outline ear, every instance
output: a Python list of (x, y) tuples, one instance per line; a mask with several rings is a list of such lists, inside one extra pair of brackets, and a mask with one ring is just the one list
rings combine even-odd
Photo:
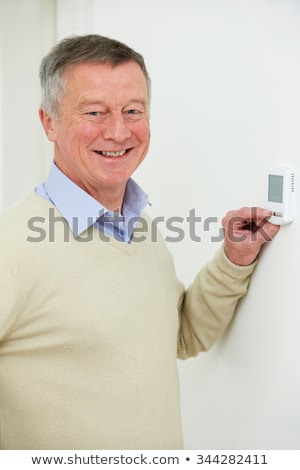
[(50, 116), (44, 109), (40, 108), (39, 111), (39, 117), (45, 132), (49, 140), (50, 141), (55, 142), (56, 138), (56, 132), (55, 119)]

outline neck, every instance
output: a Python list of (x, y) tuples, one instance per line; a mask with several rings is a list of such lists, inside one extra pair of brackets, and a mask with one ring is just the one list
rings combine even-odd
[(56, 160), (54, 162), (62, 172), (78, 186), (87, 193), (95, 199), (106, 208), (111, 211), (122, 213), (122, 208), (126, 187), (126, 182), (123, 184), (116, 187), (111, 187), (109, 186), (100, 188), (96, 186), (89, 184), (89, 182), (84, 183), (84, 182), (76, 178), (67, 171), (67, 169), (63, 168), (63, 165), (58, 164)]
[(116, 190), (104, 189), (99, 190), (91, 188), (86, 188), (81, 186), (82, 189), (87, 192), (95, 199), (100, 203), (106, 208), (111, 211), (122, 213), (122, 208), (123, 202), (126, 186), (117, 192)]

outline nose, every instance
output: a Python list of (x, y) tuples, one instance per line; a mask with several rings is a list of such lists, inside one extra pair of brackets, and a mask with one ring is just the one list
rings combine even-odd
[(121, 143), (123, 142), (131, 136), (131, 131), (125, 118), (122, 114), (112, 114), (106, 120), (105, 125), (102, 132), (103, 136), (106, 140), (113, 140), (114, 142)]

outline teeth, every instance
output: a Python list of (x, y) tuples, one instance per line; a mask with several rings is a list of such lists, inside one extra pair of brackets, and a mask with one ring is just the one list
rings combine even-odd
[(121, 156), (125, 154), (126, 150), (121, 150), (123, 151), (115, 152), (107, 152), (101, 151), (101, 153), (103, 156), (114, 157)]

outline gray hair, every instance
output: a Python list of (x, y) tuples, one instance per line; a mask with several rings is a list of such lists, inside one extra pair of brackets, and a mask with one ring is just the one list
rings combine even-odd
[(90, 35), (72, 36), (64, 39), (54, 46), (47, 56), (45, 56), (41, 63), (40, 70), (41, 94), (41, 107), (51, 115), (56, 118), (59, 114), (59, 104), (65, 90), (65, 83), (63, 75), (67, 68), (73, 65), (87, 63), (108, 63), (113, 66), (132, 61), (137, 63), (140, 67), (147, 81), (149, 100), (150, 98), (151, 81), (142, 55), (135, 51), (125, 44), (113, 39), (95, 34)]

